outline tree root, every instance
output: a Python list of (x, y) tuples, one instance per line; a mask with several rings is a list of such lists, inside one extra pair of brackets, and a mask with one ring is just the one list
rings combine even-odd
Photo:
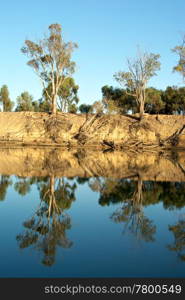
[(173, 146), (177, 146), (179, 142), (179, 137), (182, 133), (185, 128), (185, 125), (183, 125), (180, 129), (176, 130), (175, 133), (172, 134), (172, 135), (165, 139), (160, 141), (160, 146), (165, 146), (169, 145)]

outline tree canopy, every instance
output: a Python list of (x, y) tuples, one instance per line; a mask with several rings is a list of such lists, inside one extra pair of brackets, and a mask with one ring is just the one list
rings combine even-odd
[[(17, 104), (16, 111), (35, 111), (36, 102), (34, 102), (33, 101), (33, 96), (31, 95), (26, 91), (24, 91), (21, 95), (17, 97)], [(38, 107), (38, 102), (37, 105)], [(35, 105), (33, 104), (35, 103)]]
[(1, 88), (0, 93), (0, 102), (2, 102), (3, 107), (3, 111), (8, 112), (8, 111), (12, 111), (12, 109), (14, 105), (14, 104), (11, 100), (9, 96), (9, 91), (7, 85), (3, 85)]
[(92, 105), (85, 104), (81, 104), (79, 107), (79, 111), (82, 113), (87, 113), (92, 112)]
[(179, 59), (177, 65), (172, 69), (177, 72), (179, 72), (182, 76), (184, 82), (185, 80), (185, 34), (182, 39), (182, 41), (181, 45), (179, 45), (172, 49), (172, 51), (176, 53), (177, 54)]

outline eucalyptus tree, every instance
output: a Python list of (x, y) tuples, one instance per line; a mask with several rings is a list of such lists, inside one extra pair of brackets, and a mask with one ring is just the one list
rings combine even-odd
[(11, 100), (9, 96), (9, 91), (7, 85), (3, 85), (0, 90), (0, 103), (1, 101), (3, 106), (3, 110), (4, 112), (11, 111), (12, 111), (12, 109), (14, 105), (14, 104)]
[(33, 100), (33, 96), (31, 95), (26, 91), (25, 90), (22, 94), (17, 97), (17, 104), (16, 111), (34, 111)]
[[(59, 90), (63, 83), (66, 78), (71, 76), (74, 72), (75, 68), (75, 63), (71, 59), (72, 54), (73, 50), (77, 47), (77, 44), (72, 42), (64, 42), (62, 34), (62, 29), (60, 24), (52, 24), (48, 27), (49, 31), (49, 35), (41, 39), (37, 43), (30, 40), (26, 40), (24, 47), (21, 48), (22, 53), (28, 56), (29, 60), (27, 64), (32, 67), (34, 71), (40, 79), (44, 90), (46, 90), (47, 97), (50, 99), (52, 113), (55, 114), (57, 110), (57, 103)], [(51, 83), (51, 93), (48, 92), (47, 89), (49, 83)]]
[(151, 77), (155, 76), (156, 75), (156, 71), (160, 69), (160, 64), (159, 60), (160, 56), (159, 54), (148, 53), (146, 52), (144, 53), (138, 52), (137, 58), (132, 60), (131, 59), (127, 59), (128, 71), (120, 71), (114, 74), (114, 77), (119, 84), (123, 86), (126, 90), (127, 95), (133, 96), (135, 98), (139, 111), (140, 115), (140, 119), (142, 119), (144, 112), (144, 108), (146, 97), (146, 91), (147, 85)]
[(79, 106), (79, 111), (82, 113), (87, 113), (85, 114), (90, 113), (91, 113), (93, 109), (92, 106), (93, 105), (84, 104), (84, 103)]
[(185, 81), (185, 34), (182, 39), (182, 41), (181, 45), (177, 46), (171, 50), (177, 54), (179, 59), (177, 65), (172, 69), (175, 71), (179, 72), (182, 76), (184, 83)]

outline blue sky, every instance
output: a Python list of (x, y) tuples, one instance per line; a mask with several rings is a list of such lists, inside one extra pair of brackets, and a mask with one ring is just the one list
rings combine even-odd
[(101, 86), (106, 85), (119, 86), (113, 78), (113, 74), (120, 70), (125, 70), (126, 66), (126, 58), (135, 56), (138, 45), (144, 51), (161, 54), (161, 69), (156, 77), (151, 80), (149, 85), (159, 88), (164, 88), (169, 85), (182, 85), (182, 79), (178, 74), (172, 73), (172, 69), (177, 61), (177, 57), (170, 50), (180, 42), (182, 33), (185, 32), (185, 0), (179, 0), (88, 0), (37, 0), (27, 1), (1, 1), (1, 15), (0, 38), (1, 42), (0, 71), (0, 85), (7, 84), (9, 88), (11, 97), (14, 101), (19, 94), (25, 90), (29, 91), (36, 99), (40, 98), (42, 89), (39, 80), (33, 72), (31, 68), (26, 65), (26, 58), (20, 51), (26, 38), (33, 40), (41, 38), (51, 23), (60, 23), (63, 28), (63, 32), (65, 41), (73, 41), (78, 43), (79, 47), (74, 53), (73, 58), (76, 62), (77, 68), (74, 78), (80, 87), (79, 91), (80, 103), (92, 103), (97, 100), (101, 100)]

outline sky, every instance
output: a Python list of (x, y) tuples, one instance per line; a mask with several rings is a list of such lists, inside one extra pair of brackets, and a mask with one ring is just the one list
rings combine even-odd
[(76, 63), (76, 71), (74, 75), (75, 80), (79, 87), (79, 92), (80, 104), (85, 103), (92, 104), (93, 102), (101, 99), (101, 87), (105, 85), (119, 86), (113, 77), (113, 74), (121, 70), (127, 71), (126, 59), (131, 58), (136, 56), (138, 46), (144, 51), (160, 54), (161, 69), (156, 76), (151, 79), (149, 85), (157, 88), (164, 89), (168, 86), (182, 86), (182, 79), (179, 74), (172, 72), (173, 66), (177, 63), (178, 57), (170, 50), (181, 42), (182, 35), (185, 31), (185, 0), (79, 0), (34, 0), (30, 1), (11, 0), (7, 1), (1, 1), (0, 32), (0, 43), (1, 47), (0, 64), (0, 86), (6, 84), (9, 88), (11, 100), (15, 101), (17, 96), (26, 91), (33, 95), (35, 100), (40, 99), (42, 92), (42, 87), (38, 78), (30, 67), (26, 65), (27, 59), (20, 51), (26, 38), (34, 41), (40, 39), (46, 33), (50, 24), (55, 23), (61, 23), (65, 42), (72, 41), (78, 43), (78, 47), (73, 54), (73, 59)]

